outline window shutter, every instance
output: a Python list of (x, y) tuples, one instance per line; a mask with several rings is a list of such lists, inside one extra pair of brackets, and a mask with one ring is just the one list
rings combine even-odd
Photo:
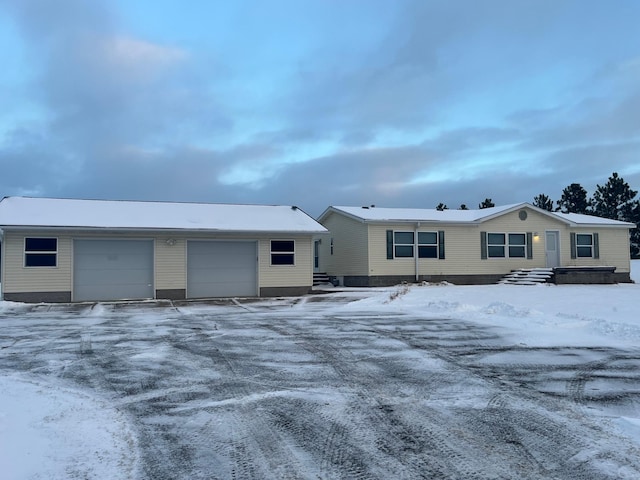
[(481, 259), (487, 259), (487, 232), (480, 232), (481, 242)]
[(532, 259), (533, 257), (533, 236), (532, 232), (528, 232), (526, 233), (527, 251), (527, 259)]
[(443, 231), (438, 231), (438, 258), (443, 260), (444, 258), (445, 260), (445, 232)]
[(593, 254), (595, 259), (599, 259), (600, 258), (599, 253), (599, 235), (596, 231), (593, 234)]
[(386, 233), (386, 243), (387, 255), (387, 259), (392, 259), (394, 258), (393, 253), (393, 230), (387, 230)]
[(576, 260), (577, 256), (576, 237), (576, 236), (575, 232), (571, 232), (570, 234), (571, 254), (571, 258)]

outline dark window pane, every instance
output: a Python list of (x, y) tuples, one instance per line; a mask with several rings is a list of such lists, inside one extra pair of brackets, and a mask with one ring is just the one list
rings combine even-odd
[(418, 232), (418, 243), (421, 244), (426, 244), (433, 245), (437, 244), (437, 233), (435, 232)]
[(294, 255), (292, 254), (271, 254), (271, 264), (274, 265), (294, 265)]
[(493, 233), (489, 233), (488, 236), (488, 244), (499, 245), (504, 245), (505, 243), (505, 234)]
[(592, 245), (592, 235), (578, 234), (576, 237), (577, 242), (576, 240), (577, 245), (588, 245), (588, 246)]
[(504, 257), (505, 255), (505, 248), (502, 246), (489, 246), (488, 249), (488, 256), (491, 258)]
[(577, 247), (577, 256), (580, 257), (592, 257), (592, 248), (589, 246), (583, 246), (581, 247)]
[(396, 245), (395, 248), (395, 257), (413, 257), (413, 246), (400, 246)]
[(412, 232), (394, 232), (394, 243), (397, 244), (413, 244), (414, 242), (414, 233)]
[(509, 234), (509, 244), (512, 245), (525, 245), (526, 243), (526, 235), (524, 234)]
[(25, 254), (25, 266), (30, 267), (56, 267), (56, 254)]
[(524, 258), (525, 256), (525, 247), (523, 246), (510, 246), (509, 249), (509, 257)]
[(25, 251), (50, 251), (54, 252), (57, 251), (57, 238), (25, 238)]
[(279, 240), (271, 240), (271, 252), (294, 252), (294, 241), (286, 240), (287, 241)]
[(437, 247), (435, 246), (419, 246), (418, 249), (419, 254), (419, 258), (436, 258), (438, 257), (437, 252)]

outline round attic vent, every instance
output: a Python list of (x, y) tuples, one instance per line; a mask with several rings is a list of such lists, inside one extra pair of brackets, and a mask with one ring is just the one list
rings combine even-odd
[(520, 220), (525, 221), (527, 218), (527, 212), (525, 210), (521, 210), (518, 215), (519, 215)]

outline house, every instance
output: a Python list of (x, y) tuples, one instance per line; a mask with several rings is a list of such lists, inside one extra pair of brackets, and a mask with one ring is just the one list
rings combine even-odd
[[(318, 237), (315, 247), (318, 251), (319, 269), (334, 277), (344, 286), (382, 286), (415, 281), (446, 281), (457, 284), (494, 283), (514, 269), (547, 267), (556, 269), (556, 278), (564, 283), (630, 282), (629, 230), (634, 224), (585, 215), (549, 212), (526, 203), (475, 210), (445, 210), (333, 206), (326, 209), (317, 220), (331, 232), (324, 238)], [(576, 279), (574, 273), (581, 271), (580, 279)]]
[(307, 293), (312, 288), (312, 237), (327, 230), (296, 206), (233, 205), (219, 204), (88, 200), (19, 197), (7, 197), (0, 201), (0, 226), (2, 237), (2, 299), (29, 302), (65, 302), (134, 299), (184, 299), (217, 297), (299, 295)]

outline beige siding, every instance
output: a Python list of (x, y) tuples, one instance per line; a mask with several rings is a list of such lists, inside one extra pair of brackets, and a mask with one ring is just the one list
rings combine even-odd
[[(418, 259), (418, 271), (420, 275), (462, 275), (485, 274), (504, 274), (516, 268), (546, 267), (545, 242), (545, 231), (554, 230), (560, 233), (561, 266), (586, 265), (599, 265), (616, 266), (618, 272), (629, 272), (629, 260), (628, 229), (607, 228), (591, 229), (570, 229), (566, 224), (530, 209), (526, 209), (528, 214), (525, 221), (520, 220), (517, 211), (486, 221), (479, 225), (463, 226), (444, 226), (440, 224), (421, 225), (417, 231), (445, 231), (445, 259)], [(370, 224), (369, 229), (369, 275), (416, 275), (416, 263), (414, 258), (386, 259), (386, 230), (416, 231), (416, 224), (388, 224), (384, 225)], [(533, 258), (499, 258), (481, 259), (481, 246), (480, 235), (482, 231), (494, 233), (538, 233), (533, 238)], [(600, 259), (571, 259), (569, 234), (573, 231), (588, 233), (599, 232)]]
[(155, 287), (157, 290), (170, 289), (186, 289), (186, 237), (168, 236), (156, 237), (155, 246)]
[[(630, 267), (629, 234), (628, 229), (608, 228), (588, 229), (590, 228), (574, 228), (567, 231), (565, 241), (561, 243), (561, 250), (563, 258), (567, 260), (562, 264), (565, 266), (615, 266), (618, 273), (629, 273)], [(599, 239), (599, 259), (591, 258), (581, 258), (571, 259), (571, 248), (569, 236), (569, 232), (582, 233), (586, 233), (591, 234), (597, 232)]]
[[(40, 231), (31, 231), (26, 235), (9, 232), (5, 232), (3, 247), (4, 254), (2, 268), (3, 273), (2, 288), (4, 293), (19, 293), (36, 291), (51, 292), (71, 292), (71, 236)], [(57, 238), (58, 252), (56, 267), (24, 267), (24, 237), (40, 237)]]
[(260, 239), (259, 246), (259, 287), (313, 286), (313, 256), (312, 239), (308, 236), (303, 237), (281, 236), (272, 239), (295, 240), (295, 265), (292, 266), (282, 265), (271, 266), (270, 247), (270, 243), (271, 237)]
[[(4, 293), (47, 292), (68, 292), (72, 290), (73, 280), (72, 266), (73, 248), (73, 238), (92, 238), (111, 239), (134, 238), (155, 240), (155, 289), (186, 289), (186, 248), (188, 239), (254, 240), (258, 242), (259, 261), (258, 268), (258, 287), (305, 286), (312, 286), (312, 265), (313, 257), (311, 235), (279, 235), (275, 237), (261, 235), (257, 239), (256, 235), (218, 234), (214, 236), (202, 233), (191, 233), (149, 235), (135, 232), (113, 234), (89, 232), (61, 232), (31, 231), (26, 234), (22, 232), (5, 232), (3, 246), (2, 285)], [(58, 267), (24, 268), (24, 236), (58, 237)], [(271, 238), (295, 240), (295, 266), (270, 266), (270, 242)]]
[[(368, 275), (368, 243), (367, 239), (368, 229), (367, 225), (363, 223), (336, 213), (331, 213), (322, 223), (331, 233), (323, 238), (320, 247), (320, 270), (330, 275)], [(333, 256), (330, 250), (333, 237)]]

